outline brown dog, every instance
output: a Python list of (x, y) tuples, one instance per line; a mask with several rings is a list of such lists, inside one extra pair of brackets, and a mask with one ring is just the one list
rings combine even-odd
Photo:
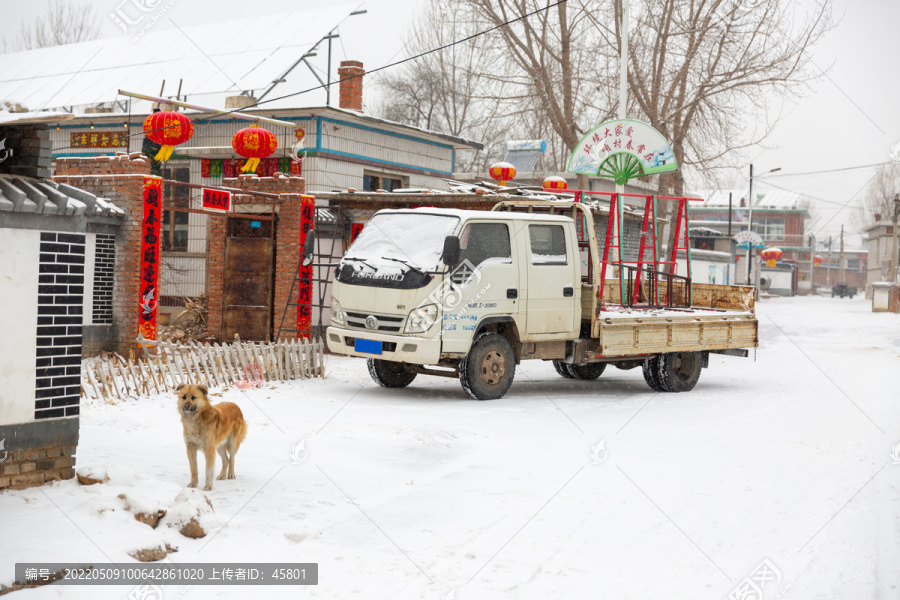
[(247, 432), (247, 424), (244, 420), (240, 409), (235, 403), (225, 402), (213, 405), (209, 402), (207, 387), (200, 385), (180, 384), (176, 389), (184, 432), (184, 436), (191, 473), (191, 480), (187, 487), (196, 487), (198, 483), (197, 450), (203, 450), (206, 462), (206, 482), (203, 490), (212, 490), (216, 449), (222, 459), (223, 465), (217, 479), (235, 479), (234, 465), (235, 455)]

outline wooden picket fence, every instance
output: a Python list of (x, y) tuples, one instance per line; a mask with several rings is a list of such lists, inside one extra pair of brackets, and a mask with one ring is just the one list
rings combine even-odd
[(180, 383), (202, 384), (211, 388), (232, 385), (240, 387), (254, 387), (268, 381), (286, 381), (324, 376), (324, 343), (320, 340), (287, 340), (265, 343), (236, 341), (232, 343), (216, 344), (191, 342), (183, 344), (156, 342), (140, 339), (140, 344), (157, 346), (156, 356), (133, 359), (126, 359), (114, 354), (105, 359), (86, 364), (82, 370), (82, 394), (97, 399), (123, 399), (174, 391)]

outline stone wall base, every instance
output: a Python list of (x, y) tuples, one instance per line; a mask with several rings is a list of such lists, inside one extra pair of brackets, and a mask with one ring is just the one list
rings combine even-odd
[(46, 482), (73, 478), (75, 474), (76, 451), (79, 429), (79, 417), (73, 417), (20, 424), (0, 426), (0, 440), (4, 440), (4, 450), (0, 452), (0, 489), (21, 489), (41, 485)]

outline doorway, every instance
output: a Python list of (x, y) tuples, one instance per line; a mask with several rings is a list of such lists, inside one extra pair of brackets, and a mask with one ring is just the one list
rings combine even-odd
[(267, 341), (271, 340), (272, 322), (274, 246), (273, 221), (228, 217), (223, 282), (223, 308), (222, 335), (223, 341), (231, 341), (237, 333), (242, 341)]

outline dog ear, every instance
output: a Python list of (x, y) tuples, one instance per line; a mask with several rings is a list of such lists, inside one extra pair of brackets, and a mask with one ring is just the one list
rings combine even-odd
[(208, 395), (208, 390), (206, 386), (202, 385), (198, 385), (197, 387), (204, 395)]
[(181, 383), (175, 388), (175, 392), (177, 393), (181, 391), (182, 388), (186, 387), (187, 384), (183, 383)]

